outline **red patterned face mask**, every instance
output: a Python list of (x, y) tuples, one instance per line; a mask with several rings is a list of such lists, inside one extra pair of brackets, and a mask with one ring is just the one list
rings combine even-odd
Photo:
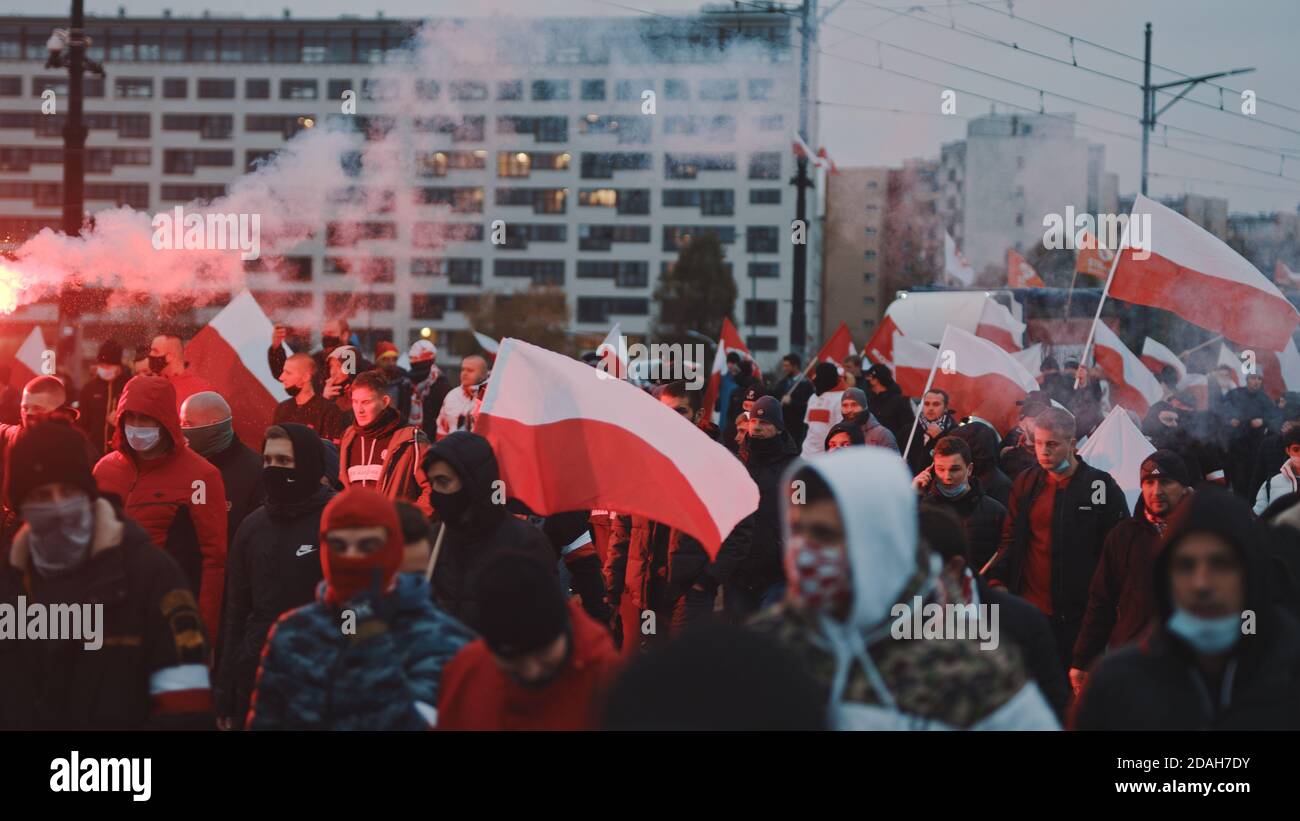
[(850, 570), (845, 549), (841, 546), (814, 546), (800, 536), (791, 535), (785, 553), (785, 568), (788, 585), (788, 596), (792, 602), (804, 609), (832, 613), (846, 608), (851, 600), (852, 591)]

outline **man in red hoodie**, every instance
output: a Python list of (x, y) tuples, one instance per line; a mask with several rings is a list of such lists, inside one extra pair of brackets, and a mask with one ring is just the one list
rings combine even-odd
[(494, 557), (482, 570), (477, 581), (481, 637), (463, 648), (444, 671), (438, 707), (438, 730), (579, 730), (595, 728), (603, 696), (616, 673), (618, 656), (607, 629), (587, 615), (576, 601), (567, 603), (553, 571), (544, 561), (511, 550)]
[(112, 443), (114, 448), (99, 461), (92, 472), (101, 493), (114, 494), (123, 501), (126, 514), (143, 528), (155, 545), (163, 548), (181, 567), (198, 602), (211, 646), (216, 646), (223, 592), (227, 543), (227, 510), (224, 484), (219, 469), (190, 449), (180, 427), (175, 390), (170, 381), (161, 376), (139, 375), (127, 382), (117, 409), (117, 426)]

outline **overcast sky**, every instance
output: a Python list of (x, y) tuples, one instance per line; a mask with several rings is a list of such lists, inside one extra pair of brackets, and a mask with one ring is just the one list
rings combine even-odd
[[(964, 136), (966, 117), (987, 113), (990, 101), (962, 93), (982, 94), (1037, 110), (1041, 87), (1047, 113), (1075, 112), (1081, 125), (1078, 134), (1105, 145), (1107, 168), (1119, 174), (1122, 194), (1138, 189), (1141, 93), (1135, 86), (1103, 78), (944, 27), (950, 23), (1068, 61), (1072, 59), (1069, 38), (1006, 16), (1008, 3), (989, 0), (987, 9), (967, 0), (917, 0), (923, 8), (904, 13), (904, 0), (846, 0), (824, 21), (821, 37), (821, 139), (839, 165), (893, 165), (908, 157), (936, 157), (941, 143)], [(1255, 117), (1242, 116), (1240, 96), (1225, 94), (1222, 103), (1231, 113), (1218, 112), (1219, 91), (1201, 86), (1188, 97), (1212, 105), (1213, 109), (1182, 100), (1163, 115), (1169, 146), (1205, 156), (1195, 157), (1164, 147), (1166, 132), (1158, 128), (1151, 151), (1150, 191), (1155, 195), (1193, 192), (1227, 196), (1231, 211), (1294, 210), (1300, 202), (1300, 73), (1300, 1), (1289, 0), (1014, 0), (1015, 15), (1140, 58), (1137, 62), (1076, 41), (1073, 57), (1080, 65), (1140, 82), (1144, 22), (1154, 24), (1153, 62), (1192, 75), (1253, 66), (1255, 73), (1218, 81), (1233, 89), (1253, 89), (1259, 100)], [(372, 16), (382, 9), (386, 17), (508, 15), (587, 16), (642, 14), (619, 6), (661, 13), (697, 11), (699, 0), (417, 0), (388, 0), (363, 6), (341, 0), (211, 0), (87, 0), (87, 12), (111, 16), (123, 4), (130, 15), (155, 15), (169, 7), (175, 15), (200, 15), (206, 7), (215, 15), (276, 16), (287, 6), (295, 17)], [(939, 116), (941, 87), (957, 90), (957, 117)], [(1123, 117), (1051, 96), (1053, 92), (1126, 113)], [(873, 69), (881, 60), (886, 68), (932, 80), (937, 86)], [(894, 45), (957, 63), (961, 68), (898, 50)], [(1155, 83), (1176, 78), (1170, 72), (1154, 70)], [(1033, 86), (1026, 89), (971, 69)], [(898, 109), (915, 114), (878, 111), (848, 106)], [(30, 13), (31, 6), (17, 8), (9, 1), (10, 13)], [(821, 0), (823, 11), (836, 0)], [(1175, 125), (1201, 134), (1174, 131)]]

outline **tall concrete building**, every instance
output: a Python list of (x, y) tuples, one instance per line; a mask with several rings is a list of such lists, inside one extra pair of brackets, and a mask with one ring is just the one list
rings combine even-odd
[(838, 173), (827, 177), (825, 208), (824, 253), (821, 301), (821, 325), (829, 335), (844, 321), (858, 346), (873, 333), (882, 311), (890, 297), (882, 291), (885, 229), (891, 171), (883, 167), (867, 168), (841, 168)]
[[(563, 288), (572, 332), (600, 336), (616, 321), (631, 335), (646, 335), (653, 319), (653, 288), (689, 237), (711, 230), (721, 238), (738, 288), (735, 317), (762, 364), (771, 366), (790, 345), (793, 139), (799, 122), (798, 19), (781, 6), (706, 7), (696, 15), (577, 19), (503, 17), (429, 21), (345, 18), (307, 19), (89, 17), (90, 57), (105, 62), (109, 79), (87, 78), (87, 211), (120, 205), (157, 213), (198, 198), (214, 198), (306, 127), (343, 124), (374, 140), (396, 136), (410, 173), (384, 194), (413, 208), (378, 209), (361, 224), (326, 223), (282, 260), (250, 264), (247, 285), (274, 320), (314, 334), (331, 314), (348, 311), (367, 346), (389, 336), (405, 346), (429, 327), (452, 362), (474, 349), (467, 316), (484, 292), (513, 292), (535, 285)], [(66, 18), (0, 17), (0, 236), (17, 243), (41, 227), (60, 225), (63, 115), (40, 114), (42, 92), (66, 92), (66, 73), (44, 68), (47, 38)], [(820, 236), (813, 220), (808, 283), (809, 336), (819, 335)], [(447, 46), (426, 63), (411, 62), (406, 49), (422, 35)], [(105, 314), (84, 322), (90, 350), (114, 318)], [(10, 319), (52, 321), (52, 307), (37, 305)], [(354, 91), (358, 114), (340, 113), (340, 98)], [(491, 226), (498, 219), (506, 224), (505, 243), (493, 243)], [(205, 322), (215, 308), (194, 311), (193, 322)]]

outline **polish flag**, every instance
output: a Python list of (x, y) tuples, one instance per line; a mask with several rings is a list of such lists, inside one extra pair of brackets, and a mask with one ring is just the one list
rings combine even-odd
[(31, 331), (17, 351), (11, 369), (10, 383), (16, 390), (21, 391), (30, 380), (45, 373), (43, 366), (47, 349), (39, 326), (34, 326)]
[(935, 367), (939, 349), (926, 343), (907, 338), (900, 333), (895, 334), (892, 347), (894, 355), (893, 366), (893, 376), (900, 388), (903, 395), (909, 397), (918, 397), (922, 396), (931, 369)]
[(1103, 280), (1107, 278), (1114, 256), (1114, 250), (1099, 247), (1099, 243), (1094, 235), (1084, 230), (1077, 245), (1076, 262), (1075, 269), (1077, 273), (1095, 277)]
[(844, 321), (840, 325), (819, 351), (812, 364), (824, 361), (833, 363), (842, 373), (844, 361), (850, 356), (856, 354), (856, 349), (853, 344), (848, 326)]
[(267, 360), (266, 345), (274, 326), (249, 291), (244, 290), (230, 301), (208, 324), (197, 332), (184, 350), (192, 372), (208, 382), (231, 406), (235, 432), (241, 441), (255, 449), (263, 442), (266, 429), (271, 423), (276, 405), (288, 397), (282, 386), (272, 375)]
[(1241, 386), (1243, 381), (1240, 376), (1241, 369), (1243, 362), (1240, 358), (1233, 354), (1226, 344), (1221, 344), (1217, 363), (1215, 367), (1226, 367), (1231, 370), (1233, 381), (1237, 386)]
[(1186, 367), (1177, 355), (1172, 352), (1169, 348), (1150, 337), (1146, 337), (1141, 354), (1141, 361), (1158, 377), (1163, 371), (1165, 367), (1172, 367), (1176, 372), (1180, 383), (1187, 375)]
[(1285, 391), (1300, 391), (1300, 355), (1292, 339), (1281, 352), (1257, 351), (1257, 364), (1262, 376), (1264, 389), (1275, 402)]
[[(729, 317), (724, 319), (711, 374), (705, 390), (702, 407), (704, 419), (711, 420), (717, 423), (715, 417), (717, 401), (721, 386), (721, 378), (727, 369), (726, 357), (729, 352), (736, 351), (752, 364), (752, 356)], [(756, 377), (758, 375), (757, 366), (753, 365)]]
[(1089, 466), (1105, 471), (1111, 475), (1125, 494), (1128, 510), (1133, 509), (1141, 492), (1140, 472), (1142, 463), (1155, 449), (1122, 407), (1115, 405), (1079, 451), (1079, 455)]
[(1274, 283), (1281, 287), (1293, 290), (1300, 289), (1300, 277), (1279, 259), (1275, 261), (1274, 278)]
[(833, 174), (838, 174), (838, 169), (832, 158), (828, 155), (827, 149), (823, 146), (818, 150), (817, 155), (822, 164), (829, 168), (829, 172)]
[(683, 531), (698, 539), (712, 559), (735, 525), (758, 508), (759, 491), (742, 463), (695, 426), (627, 381), (608, 379), (582, 362), (509, 337), (502, 342), (475, 429), (492, 443), (507, 491), (541, 516), (567, 511), (601, 509), (645, 516)]
[(864, 355), (875, 364), (892, 365), (894, 357), (894, 345), (895, 335), (901, 332), (886, 308), (886, 313), (875, 331), (864, 347)]
[(628, 372), (628, 363), (626, 357), (626, 349), (622, 343), (621, 324), (616, 322), (596, 351), (601, 356), (598, 365), (600, 370), (614, 378), (621, 379), (627, 378)]
[(938, 364), (934, 371), (932, 386), (946, 390), (951, 398), (951, 406), (960, 409), (961, 415), (973, 415), (989, 421), (1003, 433), (1015, 426), (1019, 415), (1018, 401), (1023, 400), (1029, 392), (1040, 389), (1036, 380), (1011, 354), (990, 341), (950, 325), (946, 329), (939, 348)]
[(1012, 358), (1019, 362), (1025, 369), (1030, 374), (1035, 376), (1041, 372), (1041, 368), (1043, 356), (1043, 347), (1041, 341), (1021, 350), (1011, 352)]
[[(1283, 349), (1300, 322), (1300, 314), (1272, 283), (1250, 263), (1209, 232), (1165, 206), (1138, 194), (1130, 218), (1129, 233), (1110, 286), (1109, 295), (1127, 301), (1168, 310), (1193, 323), (1221, 334), (1238, 344), (1275, 351)], [(1148, 227), (1138, 221), (1149, 215), (1149, 236), (1134, 236), (1134, 226)], [(1151, 252), (1147, 259), (1137, 259), (1137, 253)]]
[(1113, 330), (1103, 322), (1097, 321), (1094, 343), (1094, 351), (1097, 365), (1104, 370), (1111, 389), (1110, 394), (1112, 403), (1132, 410), (1142, 416), (1146, 414), (1150, 406), (1162, 398), (1163, 391), (1158, 381), (1138, 356), (1134, 355)]
[(1045, 283), (1030, 264), (1025, 260), (1023, 256), (1013, 249), (1008, 249), (1007, 260), (1007, 275), (1008, 287), (1014, 288), (1045, 287)]
[(491, 337), (476, 331), (471, 331), (476, 341), (483, 350), (489, 354), (489, 357), (494, 359), (497, 354), (499, 347), (499, 342)]
[(1191, 394), (1195, 400), (1195, 409), (1203, 411), (1208, 409), (1209, 387), (1209, 381), (1206, 374), (1189, 373), (1176, 385), (1179, 392), (1185, 391)]
[(945, 232), (944, 240), (945, 258), (945, 274), (960, 282), (963, 286), (970, 287), (975, 277), (975, 272), (966, 259), (957, 249), (955, 242), (949, 233)]
[(1021, 343), (1026, 326), (1012, 315), (1008, 308), (992, 298), (986, 298), (975, 335), (993, 342), (1009, 352), (1019, 351), (1023, 347)]

